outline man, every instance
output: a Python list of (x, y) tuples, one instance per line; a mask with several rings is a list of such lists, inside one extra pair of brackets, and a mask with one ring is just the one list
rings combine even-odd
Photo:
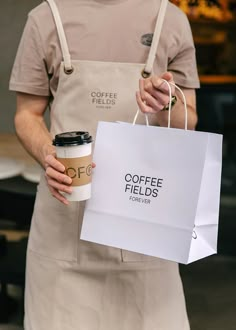
[[(71, 192), (71, 178), (65, 175), (63, 165), (57, 161), (52, 141), (55, 134), (65, 131), (88, 130), (95, 137), (98, 120), (114, 121), (121, 120), (130, 122), (134, 115), (133, 109), (138, 106), (142, 112), (150, 114), (151, 125), (166, 126), (168, 115), (167, 106), (170, 101), (167, 85), (163, 80), (176, 83), (181, 87), (186, 97), (188, 106), (188, 127), (193, 130), (197, 120), (195, 98), (195, 88), (199, 87), (194, 48), (190, 27), (186, 17), (178, 8), (164, 0), (88, 0), (50, 0), (40, 5), (30, 13), (18, 51), (11, 78), (10, 89), (17, 91), (17, 109), (15, 119), (16, 132), (26, 149), (42, 166), (44, 172), (39, 185), (31, 227), (27, 258), (25, 330), (32, 330), (86, 330), (147, 330), (151, 329), (184, 330), (189, 329), (182, 286), (177, 264), (156, 258), (79, 240), (84, 208), (84, 203), (69, 203), (60, 192)], [(91, 101), (91, 94), (97, 91), (117, 93), (117, 102), (109, 107), (102, 107)], [(178, 96), (172, 111), (172, 127), (183, 127), (184, 112), (182, 100)], [(157, 20), (159, 23), (160, 39), (157, 50), (149, 45)], [(43, 114), (50, 105), (50, 132), (46, 126)], [(154, 61), (150, 72), (145, 70), (152, 54)], [(154, 32), (153, 41), (157, 38)]]

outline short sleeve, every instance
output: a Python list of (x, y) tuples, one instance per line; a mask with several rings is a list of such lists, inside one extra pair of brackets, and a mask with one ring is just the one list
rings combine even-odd
[(174, 77), (175, 82), (179, 85), (183, 87), (190, 88), (199, 88), (200, 84), (199, 83), (199, 79), (197, 67), (196, 56), (196, 52), (192, 34), (191, 28), (188, 20), (186, 16), (182, 14), (181, 26), (180, 28), (181, 32), (177, 41), (176, 42), (178, 45), (173, 52), (169, 63), (168, 64), (168, 70), (172, 72)]
[(9, 86), (9, 90), (15, 91), (22, 92), (35, 95), (44, 96), (50, 96), (49, 85), (49, 79), (46, 67), (46, 63), (43, 48), (43, 46), (37, 26), (32, 17), (29, 15), (21, 38), (12, 70)]

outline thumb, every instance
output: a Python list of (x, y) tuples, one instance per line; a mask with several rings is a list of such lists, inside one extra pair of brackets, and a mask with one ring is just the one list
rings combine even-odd
[(166, 80), (172, 82), (174, 81), (172, 73), (168, 72), (167, 72), (163, 73), (163, 75), (161, 77), (161, 78)]
[[(161, 76), (163, 77), (160, 77), (168, 82), (175, 84), (172, 73), (168, 72), (166, 72)], [(173, 96), (175, 93), (175, 87), (171, 85), (170, 88), (171, 86), (171, 92)]]

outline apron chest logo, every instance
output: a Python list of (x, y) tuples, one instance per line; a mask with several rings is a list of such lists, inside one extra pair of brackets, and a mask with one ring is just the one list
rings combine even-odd
[(117, 93), (111, 92), (97, 91), (97, 90), (95, 91), (91, 91), (90, 96), (91, 103), (97, 108), (100, 109), (110, 109), (114, 106), (116, 105), (117, 99)]

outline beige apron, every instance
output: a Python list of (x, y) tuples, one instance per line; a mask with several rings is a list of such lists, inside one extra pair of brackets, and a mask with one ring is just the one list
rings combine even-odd
[[(182, 286), (177, 264), (164, 260), (79, 240), (84, 207), (84, 202), (74, 202), (67, 206), (63, 205), (51, 196), (43, 176), (38, 189), (32, 221), (27, 256), (25, 307), (25, 330), (185, 330), (189, 329)], [(59, 12), (53, 0), (48, 0), (56, 24), (63, 56), (63, 60), (61, 64), (58, 89), (51, 110), (51, 136), (64, 131), (77, 130), (87, 130), (95, 137), (98, 120), (132, 122), (137, 109), (135, 94), (142, 71), (151, 72), (166, 7), (167, 0), (162, 1), (155, 30), (153, 44), (146, 64), (96, 62), (71, 60)], [(149, 120), (154, 125), (154, 117)]]

